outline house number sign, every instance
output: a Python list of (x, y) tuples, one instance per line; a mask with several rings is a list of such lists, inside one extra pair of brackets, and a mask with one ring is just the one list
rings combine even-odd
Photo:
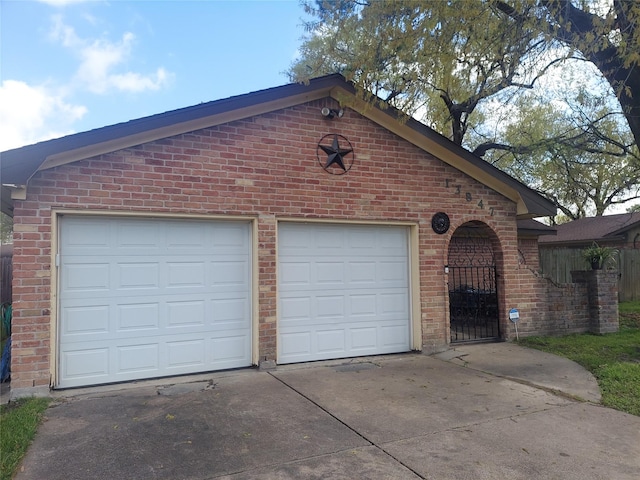
[[(458, 184), (454, 184), (451, 179), (445, 179), (445, 187), (448, 189), (454, 189), (456, 195), (462, 196), (468, 203), (475, 203), (477, 207), (484, 210), (486, 206), (483, 199), (474, 198), (470, 192), (463, 192), (462, 186)], [(488, 207), (488, 209), (490, 216), (494, 216), (495, 211), (495, 207)]]

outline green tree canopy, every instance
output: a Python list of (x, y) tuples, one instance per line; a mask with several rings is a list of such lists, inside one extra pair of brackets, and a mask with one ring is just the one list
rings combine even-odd
[[(635, 140), (636, 146), (640, 144), (640, 5), (637, 0), (498, 0), (495, 5), (516, 20), (526, 16), (533, 22), (539, 24), (540, 31), (553, 38), (579, 53), (581, 57), (595, 65), (612, 88), (621, 106)], [(537, 4), (541, 9), (537, 16), (532, 16), (531, 4)]]
[[(304, 2), (306, 11), (315, 18), (307, 24), (309, 33), (301, 48), (301, 56), (289, 72), (293, 80), (302, 80), (328, 73), (339, 72), (355, 83), (364, 100), (378, 102), (377, 98), (424, 122), (451, 139), (500, 166), (550, 197), (571, 216), (598, 213), (632, 195), (638, 159), (637, 143), (640, 133), (633, 130), (634, 102), (640, 99), (640, 88), (637, 84), (640, 44), (636, 27), (640, 12), (640, 2), (613, 1), (604, 8), (601, 1), (573, 3), (567, 0), (517, 0), (383, 1), (348, 0), (326, 1)], [(599, 108), (577, 108), (587, 89), (577, 91), (556, 101), (546, 92), (551, 79), (564, 77), (566, 65), (589, 65), (591, 61), (598, 68), (583, 68), (587, 75), (606, 78), (607, 88), (599, 90), (604, 98)], [(602, 193), (603, 180), (583, 172), (593, 172), (600, 163), (608, 164), (603, 173), (614, 186)], [(572, 186), (562, 185), (562, 179), (570, 173)], [(566, 167), (582, 165), (580, 175)]]

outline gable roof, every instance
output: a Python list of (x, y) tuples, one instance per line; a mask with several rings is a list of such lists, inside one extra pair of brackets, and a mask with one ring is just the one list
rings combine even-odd
[(640, 227), (640, 212), (584, 218), (580, 219), (556, 226), (557, 234), (555, 237), (543, 237), (538, 241), (542, 244), (577, 243), (587, 243), (611, 240), (616, 240), (623, 234), (630, 229), (636, 227)]
[(6, 151), (0, 153), (0, 176), (2, 180), (2, 210), (8, 213), (9, 204), (8, 193), (12, 189), (13, 198), (24, 198), (29, 180), (38, 171), (168, 137), (257, 115), (327, 97), (331, 97), (341, 102), (348, 101), (349, 107), (378, 124), (503, 195), (516, 203), (518, 218), (555, 215), (556, 207), (550, 201), (517, 180), (413, 118), (401, 122), (402, 114), (394, 108), (381, 109), (359, 100), (354, 85), (346, 81), (342, 75), (336, 74), (313, 79), (307, 84), (295, 83), (175, 110), (38, 143)]

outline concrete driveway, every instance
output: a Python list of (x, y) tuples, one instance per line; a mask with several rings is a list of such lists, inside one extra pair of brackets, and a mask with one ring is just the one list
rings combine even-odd
[[(16, 479), (332, 479), (637, 479), (640, 471), (640, 418), (575, 399), (581, 395), (563, 390), (564, 385), (588, 396), (594, 390), (592, 377), (571, 362), (508, 344), (465, 346), (436, 358), (415, 354), (287, 366), (268, 372), (246, 370), (186, 378), (187, 383), (175, 383), (171, 380), (62, 393), (56, 405), (49, 410)], [(521, 378), (508, 373), (519, 363), (529, 366), (538, 365)], [(572, 369), (583, 376), (582, 383), (561, 378)], [(535, 386), (535, 375), (548, 385)], [(555, 369), (559, 382), (552, 382)]]

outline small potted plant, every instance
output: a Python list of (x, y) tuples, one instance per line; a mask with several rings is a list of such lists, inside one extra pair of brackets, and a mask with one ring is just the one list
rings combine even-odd
[(582, 250), (582, 255), (586, 262), (590, 265), (593, 270), (597, 270), (602, 269), (604, 263), (614, 258), (618, 251), (612, 247), (600, 246), (594, 241), (592, 245)]

